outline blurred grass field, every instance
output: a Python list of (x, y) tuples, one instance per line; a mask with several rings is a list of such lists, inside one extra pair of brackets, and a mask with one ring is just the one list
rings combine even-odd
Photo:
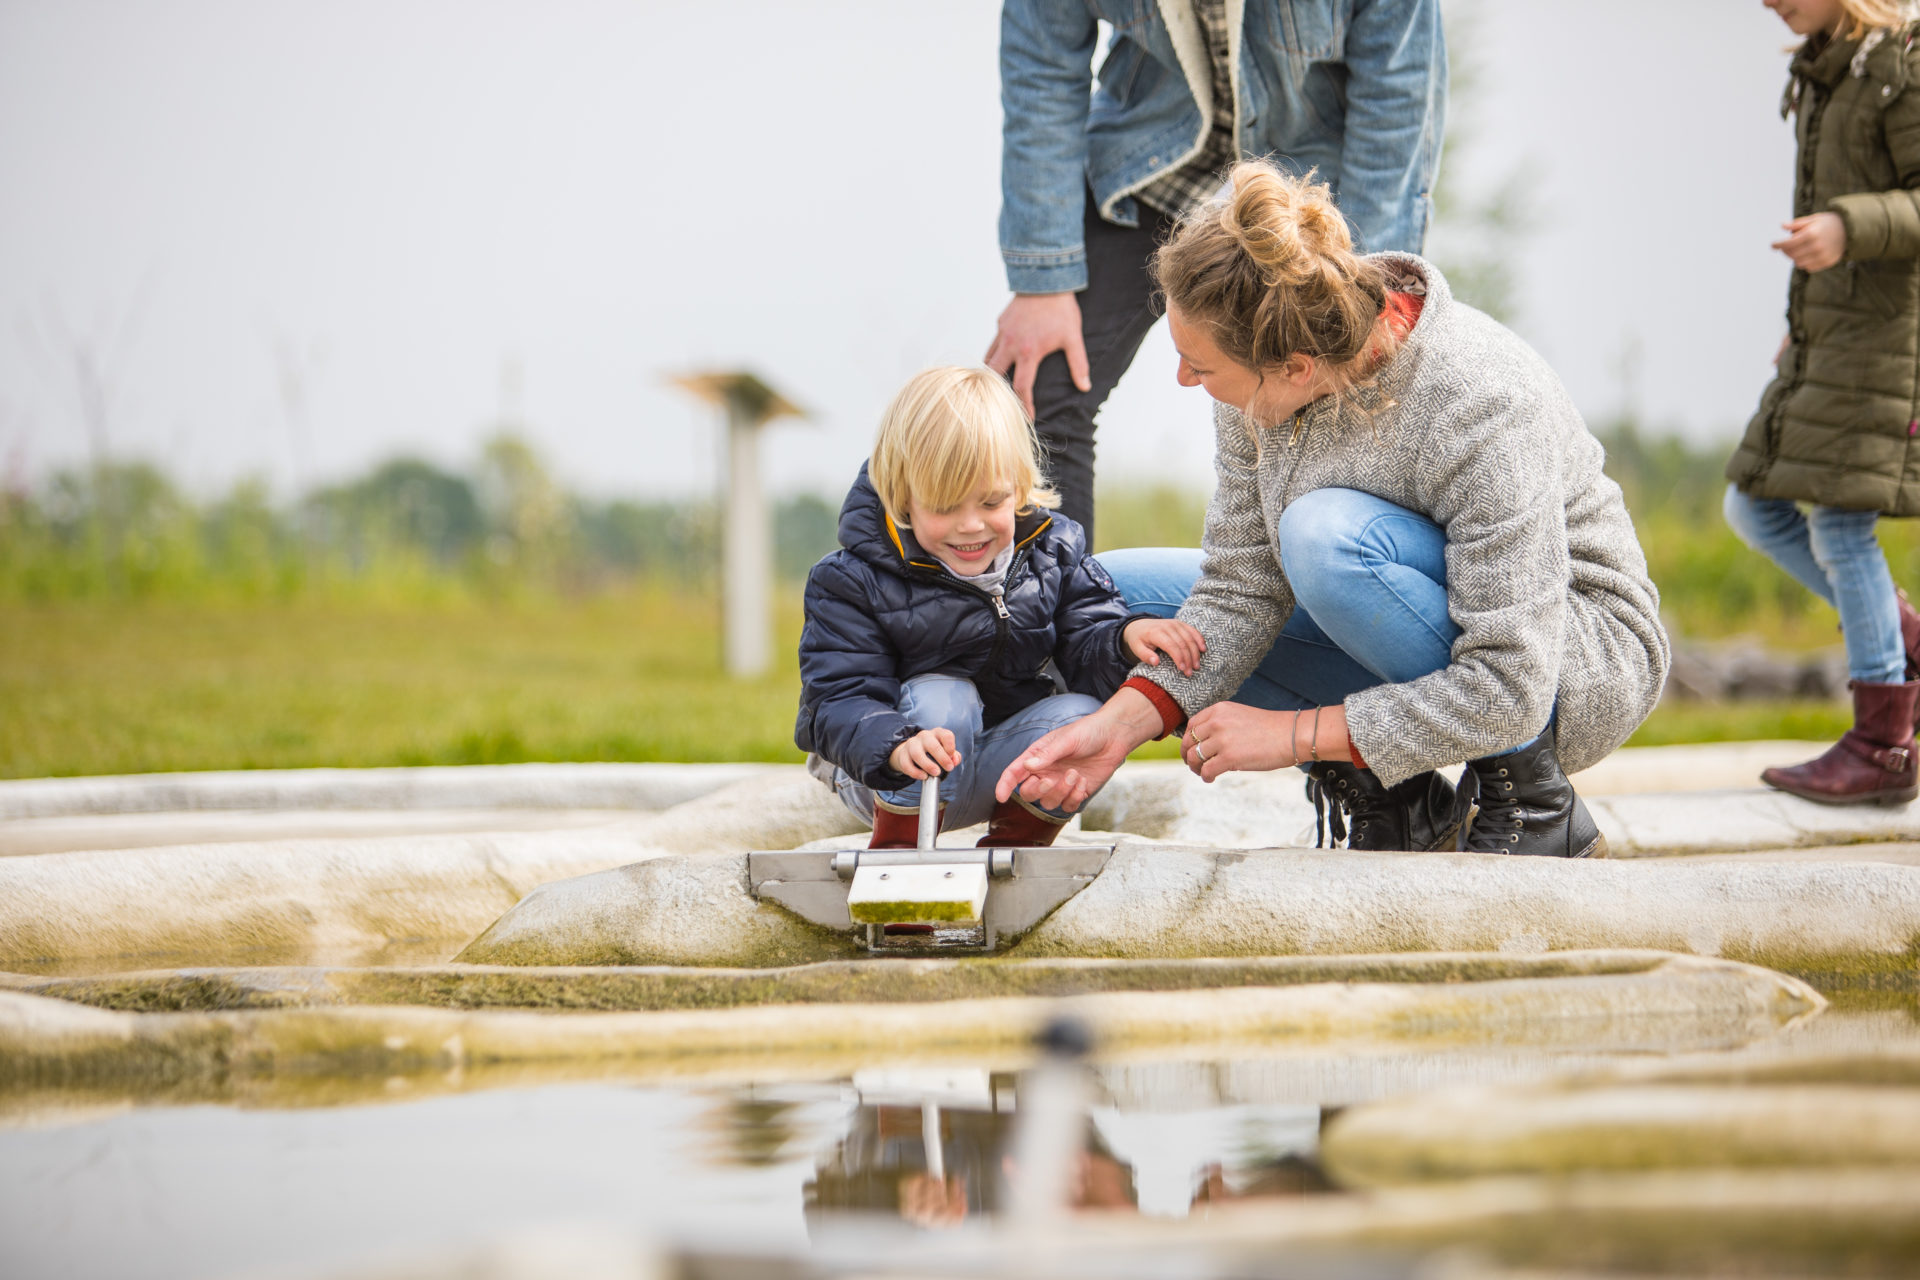
[[(487, 485), (405, 461), (386, 465), (360, 483), (318, 493), (301, 508), (276, 510), (245, 486), (215, 505), (186, 501), (151, 467), (64, 478), (40, 497), (0, 494), (0, 777), (184, 770), (622, 760), (792, 761), (800, 575), (833, 541), (833, 506), (817, 498), (786, 503), (776, 521), (781, 576), (776, 670), (760, 681), (732, 682), (720, 670), (713, 513), (708, 508), (585, 504), (557, 491), (520, 446), (496, 442), (487, 456), (497, 475)], [(1719, 464), (1713, 453), (1620, 430), (1609, 439), (1609, 469), (1623, 481), (1671, 629), (1694, 641), (1747, 635), (1773, 648), (1804, 651), (1837, 642), (1833, 612), (1737, 541), (1718, 516)], [(1841, 703), (1667, 703), (1634, 735), (1633, 744), (1838, 735), (1848, 722)], [(1201, 494), (1148, 487), (1102, 491), (1102, 547), (1197, 544), (1205, 505)], [(1920, 583), (1920, 527), (1886, 521), (1881, 534), (1897, 581)], [(1157, 743), (1139, 754), (1171, 757), (1173, 744)], [(489, 509), (474, 494), (507, 494)]]
[[(398, 604), (83, 602), (0, 605), (0, 776), (19, 777), (186, 770), (580, 761), (713, 760), (798, 761), (791, 737), (798, 685), (793, 653), (800, 617), (792, 600), (780, 612), (779, 666), (761, 681), (730, 682), (720, 670), (717, 607), (712, 598), (663, 590), (635, 590), (572, 600)], [(1845, 710), (1835, 703), (1663, 706), (1635, 737), (1635, 744), (1771, 737), (1821, 738), (1845, 729)], [(1171, 758), (1171, 742), (1143, 747), (1141, 757)]]

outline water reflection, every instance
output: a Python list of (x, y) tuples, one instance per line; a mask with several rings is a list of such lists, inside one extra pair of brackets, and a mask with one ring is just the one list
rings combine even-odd
[[(568, 1064), (564, 1072), (427, 1073), (403, 1079), (270, 1077), (200, 1097), (153, 1089), (116, 1092), (75, 1087), (0, 1092), (0, 1274), (164, 1279), (344, 1263), (400, 1249), (482, 1238), (555, 1221), (587, 1222), (677, 1245), (803, 1249), (837, 1223), (879, 1217), (920, 1230), (946, 1231), (1008, 1216), (1022, 1184), (1013, 1131), (1030, 1099), (1022, 1058), (952, 1069), (820, 1067), (763, 1059), (670, 1076)], [(1327, 1189), (1318, 1164), (1321, 1123), (1343, 1106), (1460, 1084), (1498, 1085), (1607, 1069), (1647, 1055), (1544, 1053), (1519, 1047), (1434, 1053), (1321, 1047), (1210, 1061), (1099, 1061), (1085, 1071), (1084, 1111), (1071, 1118), (1066, 1201), (1079, 1212), (1194, 1217), (1227, 1200), (1308, 1195)], [(1909, 994), (1889, 1007), (1824, 1015), (1752, 1051), (1826, 1056), (1920, 1043)]]
[[(962, 1071), (863, 1072), (840, 1084), (849, 1105), (840, 1128), (818, 1153), (803, 1192), (810, 1226), (844, 1215), (880, 1214), (926, 1228), (951, 1228), (980, 1216), (1006, 1213), (1023, 1191), (1024, 1172), (1015, 1153), (1022, 1079), (1012, 1072)], [(1185, 1217), (1196, 1206), (1257, 1196), (1296, 1196), (1331, 1189), (1315, 1158), (1322, 1108), (1304, 1103), (1178, 1108), (1164, 1113), (1138, 1109), (1138, 1098), (1114, 1099), (1097, 1071), (1088, 1073), (1091, 1106), (1070, 1126), (1064, 1197), (1068, 1208)], [(754, 1128), (780, 1104), (758, 1092), (749, 1101), (732, 1098), (721, 1108), (742, 1129), (728, 1144), (734, 1151), (761, 1151), (768, 1137)]]

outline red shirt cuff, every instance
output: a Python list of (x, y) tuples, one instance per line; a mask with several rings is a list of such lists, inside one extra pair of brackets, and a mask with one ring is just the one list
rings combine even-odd
[(1369, 768), (1349, 733), (1349, 748), (1352, 764), (1357, 768), (1364, 769)]
[(1163, 729), (1156, 739), (1163, 738), (1180, 730), (1187, 718), (1180, 706), (1168, 692), (1156, 683), (1142, 677), (1131, 677), (1125, 681), (1121, 687), (1135, 689), (1149, 700), (1162, 717)]

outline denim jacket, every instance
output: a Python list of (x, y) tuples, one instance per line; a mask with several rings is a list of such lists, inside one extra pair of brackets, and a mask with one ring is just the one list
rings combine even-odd
[[(1102, 216), (1117, 225), (1138, 226), (1137, 190), (1199, 150), (1211, 117), (1211, 83), (1204, 35), (1189, 5), (1177, 0), (1004, 0), (1000, 52), (1004, 130), (1000, 240), (1011, 289), (1023, 293), (1076, 292), (1088, 284), (1082, 231), (1086, 193), (1090, 186)], [(1330, 185), (1364, 252), (1422, 249), (1444, 122), (1447, 69), (1439, 0), (1227, 0), (1235, 78), (1239, 91), (1236, 132), (1241, 155), (1269, 156), (1296, 173), (1312, 169)], [(1101, 19), (1113, 27), (1096, 86), (1091, 66)]]

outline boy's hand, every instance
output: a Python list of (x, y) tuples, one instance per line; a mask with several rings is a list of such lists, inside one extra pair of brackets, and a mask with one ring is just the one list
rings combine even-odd
[(1203, 635), (1193, 626), (1171, 619), (1141, 619), (1128, 624), (1123, 633), (1125, 643), (1137, 659), (1149, 665), (1159, 665), (1161, 653), (1165, 652), (1184, 676), (1191, 676), (1197, 668), (1206, 647)]
[(1842, 261), (1847, 241), (1846, 226), (1838, 214), (1822, 212), (1796, 218), (1781, 225), (1790, 233), (1788, 237), (1770, 246), (1789, 257), (1797, 267), (1811, 273), (1826, 270)]
[(896, 771), (917, 780), (948, 773), (959, 765), (961, 758), (952, 732), (945, 728), (933, 728), (921, 731), (897, 746), (889, 756), (889, 764)]

